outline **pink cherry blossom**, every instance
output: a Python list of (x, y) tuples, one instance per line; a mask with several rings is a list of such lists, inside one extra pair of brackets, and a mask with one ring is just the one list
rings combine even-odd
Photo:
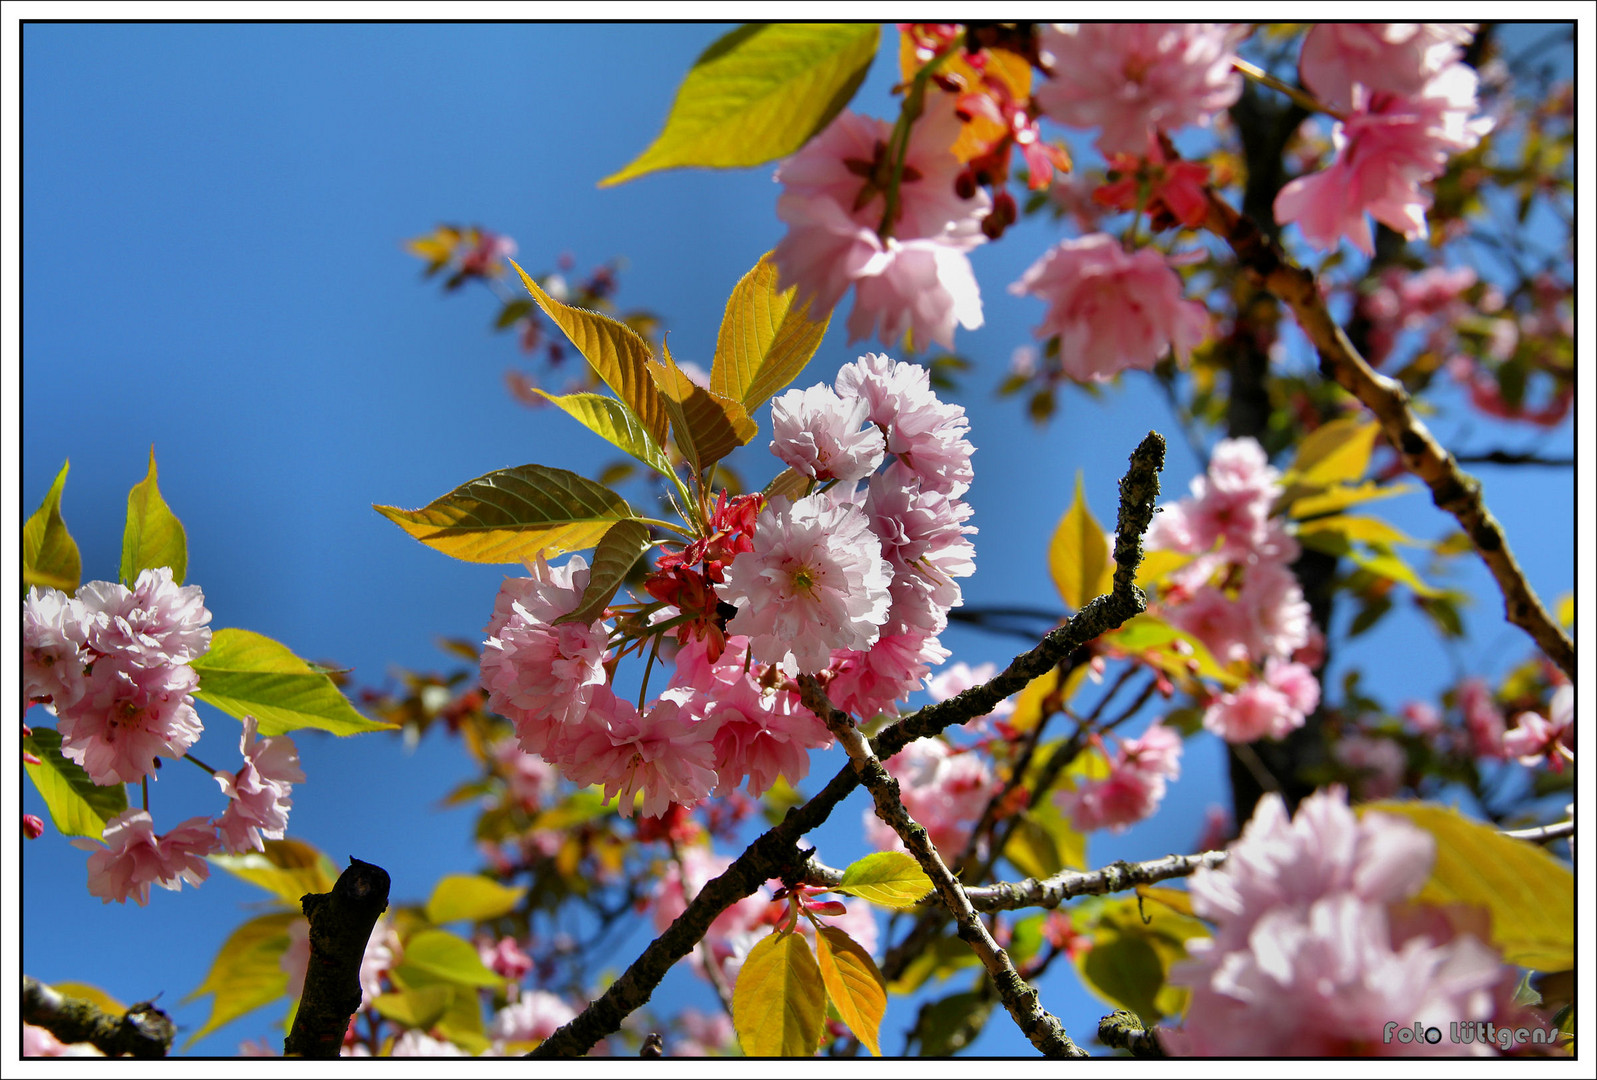
[(1359, 802), (1372, 801), (1388, 798), (1400, 791), (1407, 766), (1407, 755), (1397, 742), (1389, 738), (1354, 733), (1338, 740), (1333, 747), (1333, 754), (1337, 761), (1354, 775), (1349, 784)]
[(213, 775), (231, 802), (216, 823), (223, 848), (229, 852), (237, 853), (249, 850), (265, 851), (263, 838), (282, 839), (285, 834), (291, 800), (292, 783), (305, 780), (293, 742), (286, 736), (258, 739), (256, 717), (245, 715), (240, 747), (245, 759), (242, 768), (233, 774), (219, 772)]
[(874, 643), (887, 616), (892, 573), (866, 515), (857, 506), (835, 502), (821, 492), (793, 502), (784, 498), (773, 499), (759, 515), (752, 549), (737, 556), (728, 568), (726, 581), (716, 589), (722, 600), (739, 610), (727, 625), (728, 634), (748, 636), (755, 655), (790, 672), (818, 672), (827, 666), (833, 649), (865, 649)]
[(1502, 743), (1505, 755), (1518, 758), (1523, 765), (1534, 766), (1546, 762), (1557, 772), (1564, 766), (1564, 755), (1572, 746), (1574, 735), (1574, 693), (1572, 685), (1566, 684), (1555, 689), (1546, 718), (1535, 712), (1522, 712), (1516, 719), (1516, 726), (1503, 736)]
[(136, 783), (150, 773), (156, 755), (180, 759), (204, 730), (192, 703), (192, 693), (199, 685), (199, 675), (186, 664), (147, 667), (125, 662), (122, 655), (100, 657), (87, 680), (83, 695), (72, 707), (60, 712), (58, 724), (64, 756), (82, 766), (96, 784)]
[(1353, 103), (1353, 84), (1360, 84), (1370, 91), (1403, 96), (1418, 96), (1434, 77), (1462, 58), (1462, 49), (1473, 37), (1473, 24), (1367, 23), (1317, 23), (1304, 36), (1299, 64), (1301, 80), (1321, 102), (1334, 108), (1347, 108)]
[(868, 404), (868, 418), (886, 432), (887, 452), (922, 479), (923, 490), (940, 492), (955, 500), (966, 492), (973, 477), (970, 460), (975, 448), (965, 437), (970, 425), (962, 406), (942, 403), (931, 389), (928, 371), (919, 365), (896, 361), (883, 354), (867, 354), (840, 369), (835, 385), (840, 396), (863, 398)]
[(1208, 335), (1209, 317), (1202, 304), (1181, 299), (1181, 281), (1159, 252), (1146, 247), (1128, 255), (1117, 239), (1102, 233), (1062, 241), (1035, 263), (1009, 289), (1016, 295), (1035, 295), (1050, 305), (1036, 333), (1039, 338), (1059, 336), (1062, 371), (1079, 382), (1105, 380), (1130, 367), (1149, 371), (1168, 351), (1182, 357)]
[[(902, 802), (912, 818), (927, 830), (930, 840), (946, 860), (956, 858), (963, 851), (972, 825), (976, 822), (995, 790), (996, 780), (979, 753), (956, 750), (940, 738), (928, 738), (913, 742), (883, 764), (889, 774), (900, 782)], [(864, 812), (867, 841), (878, 850), (904, 850), (901, 838), (870, 809)]]
[(534, 967), (534, 960), (522, 950), (514, 937), (506, 936), (495, 940), (491, 938), (478, 938), (477, 945), (480, 959), (486, 967), (515, 984), (519, 983)]
[(901, 239), (895, 236), (878, 242), (874, 233), (865, 233), (864, 240), (872, 249), (871, 257), (855, 272), (856, 299), (846, 324), (850, 343), (874, 336), (886, 343), (906, 342), (912, 350), (922, 349), (932, 342), (952, 351), (955, 325), (971, 330), (980, 328), (984, 321), (978, 283), (966, 252), (938, 239)]
[[(985, 662), (972, 667), (962, 660), (949, 666), (927, 680), (926, 690), (934, 701), (947, 700), (966, 690), (989, 682), (999, 671), (993, 662)], [(986, 716), (999, 719), (1009, 716), (1014, 710), (1013, 699), (1003, 699)], [(978, 719), (966, 722), (969, 727), (985, 721)]]
[(1095, 145), (1107, 156), (1115, 153), (1142, 154), (1150, 132), (1173, 132), (1190, 124), (1208, 125), (1213, 115), (1231, 106), (1241, 94), (1242, 78), (1231, 66), (1233, 48), (1246, 32), (1245, 28), (1195, 23), (1081, 23), (1043, 27), (1038, 43), (1047, 56), (1052, 74), (1034, 90), (1041, 112), (1066, 126), (1102, 129)]
[(104, 1057), (104, 1053), (89, 1042), (64, 1044), (45, 1028), (29, 1024), (22, 1024), (20, 1055), (25, 1058), (36, 1057)]
[(177, 892), (184, 882), (196, 887), (208, 878), (209, 868), (205, 856), (218, 848), (213, 823), (202, 817), (190, 818), (159, 838), (155, 835), (151, 815), (143, 809), (128, 809), (109, 821), (103, 833), (104, 845), (80, 837), (74, 845), (93, 852), (88, 859), (88, 886), (90, 894), (101, 898), (104, 903), (124, 903), (131, 896), (141, 907), (148, 904), (150, 884)]
[(965, 538), (978, 530), (965, 524), (974, 511), (967, 503), (933, 490), (901, 460), (870, 480), (864, 509), (870, 518), (872, 529), (881, 541), (883, 555), (893, 567), (894, 581), (906, 576), (923, 580), (928, 598), (946, 613), (949, 608), (962, 605), (962, 595), (957, 579), (971, 576), (975, 572), (973, 544)]
[(1123, 741), (1109, 765), (1109, 776), (1099, 780), (1078, 781), (1076, 788), (1059, 792), (1055, 797), (1061, 810), (1070, 816), (1074, 828), (1085, 833), (1108, 827), (1118, 832), (1153, 815), (1166, 792), (1166, 781), (1179, 778), (1183, 742), (1179, 734), (1156, 721), (1140, 738)]
[(804, 475), (824, 481), (835, 479), (854, 481), (868, 476), (881, 464), (886, 448), (881, 431), (873, 425), (866, 426), (867, 402), (857, 398), (845, 400), (823, 383), (804, 390), (792, 389), (771, 400), (772, 451), (785, 463)]
[(833, 652), (830, 665), (832, 675), (826, 686), (829, 698), (839, 709), (867, 720), (883, 713), (897, 714), (896, 704), (918, 690), (932, 666), (942, 663), (950, 654), (933, 635), (911, 632), (885, 634), (867, 650), (841, 650)]
[(646, 817), (660, 817), (673, 802), (691, 806), (708, 796), (717, 784), (713, 743), (714, 724), (702, 722), (690, 711), (696, 695), (690, 687), (666, 690), (645, 715), (612, 693), (596, 696), (589, 710), (595, 716), (572, 741), (560, 763), (567, 777), (577, 784), (603, 784), (606, 799), (617, 798), (619, 811), (624, 818), (633, 815), (635, 796), (642, 794), (641, 813)]
[(23, 692), (25, 700), (49, 699), (53, 712), (73, 706), (83, 693), (85, 685), (85, 644), (88, 630), (86, 613), (81, 602), (56, 589), (33, 586), (24, 601), (23, 618)]
[(1496, 760), (1503, 760), (1510, 756), (1504, 748), (1505, 720), (1485, 680), (1478, 677), (1469, 677), (1459, 684), (1457, 695), (1474, 757)]
[(1312, 687), (1312, 695), (1295, 671), (1287, 676), (1286, 689), (1272, 683), (1268, 678), (1248, 682), (1238, 689), (1222, 694), (1205, 710), (1203, 726), (1233, 744), (1248, 743), (1264, 737), (1280, 739), (1306, 722), (1306, 713), (1314, 708), (1312, 703), (1307, 710), (1299, 707), (1307, 701), (1318, 702), (1318, 684), (1302, 665), (1288, 664), (1287, 669), (1300, 669)]
[(125, 662), (151, 667), (185, 664), (204, 654), (209, 648), (211, 633), (209, 628), (210, 612), (204, 607), (202, 590), (197, 586), (176, 586), (170, 568), (163, 567), (141, 571), (132, 590), (113, 582), (91, 582), (80, 587), (77, 594), (89, 621), (88, 646), (99, 653), (120, 655)]
[(488, 1035), (497, 1042), (529, 1043), (542, 1042), (577, 1015), (576, 1010), (558, 996), (543, 990), (531, 990), (523, 993), (518, 999), (496, 1013), (489, 1025)]

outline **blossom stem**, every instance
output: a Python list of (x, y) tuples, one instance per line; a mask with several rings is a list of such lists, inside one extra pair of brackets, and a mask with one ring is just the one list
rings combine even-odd
[(218, 772), (201, 761), (191, 753), (185, 753), (184, 759), (198, 766), (208, 774), (213, 776)]
[(1294, 87), (1251, 63), (1238, 57), (1233, 57), (1231, 61), (1233, 68), (1245, 76), (1273, 89), (1287, 96), (1296, 104), (1312, 113), (1324, 113), (1340, 121), (1345, 121), (1346, 117), (1344, 113), (1326, 105), (1299, 88)]
[[(695, 533), (682, 527), (681, 525), (660, 519), (646, 518), (637, 518), (641, 523), (675, 532), (691, 541), (698, 539)], [(687, 495), (686, 489), (682, 488), (682, 494)]]
[(925, 63), (913, 78), (891, 135), (892, 169), (889, 185), (884, 193), (884, 212), (877, 233), (884, 241), (891, 237), (899, 210), (901, 186), (911, 129), (914, 122), (922, 115), (926, 82), (944, 61), (963, 45), (964, 35), (958, 35)]

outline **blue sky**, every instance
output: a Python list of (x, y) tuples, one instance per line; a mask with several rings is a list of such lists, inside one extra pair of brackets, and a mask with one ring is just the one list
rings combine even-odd
[[(593, 474), (613, 453), (561, 413), (527, 410), (504, 393), (502, 371), (521, 362), (510, 337), (489, 332), (495, 305), (475, 289), (443, 298), (400, 244), (444, 221), (482, 224), (514, 236), (527, 269), (545, 271), (568, 251), (582, 270), (623, 255), (620, 302), (663, 314), (675, 357), (708, 365), (726, 296), (738, 277), (782, 236), (770, 170), (670, 172), (599, 191), (595, 182), (633, 158), (657, 134), (674, 86), (723, 25), (29, 25), (23, 35), (20, 512), (30, 514), (67, 458), (64, 516), (82, 551), (85, 580), (115, 577), (126, 495), (155, 447), (164, 497), (188, 528), (189, 582), (202, 586), (216, 625), (255, 629), (308, 657), (350, 667), (359, 684), (382, 685), (393, 667), (445, 668), (437, 637), (479, 637), (504, 568), (455, 562), (414, 542), (370, 509), (373, 502), (415, 507), (488, 470), (532, 462)], [(957, 336), (958, 351), (977, 361), (960, 398), (973, 420), (978, 573), (964, 589), (968, 605), (1056, 605), (1043, 559), (1047, 540), (1082, 470), (1090, 503), (1107, 524), (1126, 455), (1151, 426), (1170, 437), (1167, 496), (1183, 494), (1195, 466), (1151, 381), (1136, 373), (1095, 400), (1070, 390), (1051, 426), (1039, 429), (993, 392), (1015, 347), (1030, 342), (1042, 305), (1004, 291), (1062, 232), (1035, 220), (973, 253), (987, 325)], [(102, 905), (85, 891), (84, 856), (52, 832), (24, 848), (22, 966), (39, 979), (90, 981), (128, 1002), (154, 996), (192, 1031), (209, 1004), (178, 1005), (260, 894), (218, 872), (202, 889), (154, 893), (149, 907)], [(394, 737), (335, 738), (296, 736), (309, 781), (296, 788), (291, 831), (342, 861), (352, 854), (390, 869), (397, 901), (422, 900), (439, 875), (476, 869), (469, 811), (434, 809), (469, 767), (450, 742), (434, 735), (408, 754)], [(1446, 649), (1422, 622), (1404, 616), (1337, 657), (1391, 702), (1433, 695), (1463, 672), (1497, 673), (1530, 653), (1528, 638), (1501, 623), (1489, 577), (1472, 562), (1456, 582), (1476, 595), (1467, 643)], [(1536, 590), (1549, 602), (1572, 589), (1573, 515), (1568, 471), (1477, 469), (1488, 496)], [(1164, 811), (1146, 827), (1093, 841), (1094, 863), (1191, 849), (1209, 803), (1227, 803), (1218, 744), (1194, 738)], [(152, 794), (158, 823), (218, 812), (214, 784), (191, 768), (169, 762)], [(1453, 415), (1434, 425), (1448, 446), (1568, 449), (1572, 425), (1547, 438)], [(1086, 1039), (1104, 1011), (1062, 968), (1043, 990), (1071, 1034)], [(1382, 506), (1411, 535), (1436, 540), (1453, 525), (1417, 493)], [(857, 794), (821, 840), (821, 856), (837, 866), (862, 853)], [(840, 365), (880, 344), (846, 345), (841, 315), (799, 385), (831, 380)], [(897, 46), (890, 35), (854, 107), (888, 117)], [(1005, 662), (1020, 643), (952, 628), (943, 640), (958, 660)], [(196, 1053), (231, 1054), (242, 1038), (267, 1035), (279, 1010), (264, 1010), (198, 1044)], [(236, 759), (237, 724), (206, 712), (207, 735), (194, 751), (219, 767)], [(995, 1055), (1029, 1050), (1000, 1015), (976, 1048)], [(757, 481), (777, 471), (760, 436), (737, 461)], [(703, 985), (679, 972), (667, 986), (707, 1006)], [(839, 767), (836, 751), (815, 763), (808, 791)], [(885, 1031), (909, 1027), (914, 1011), (896, 1004)], [(622, 967), (647, 940), (641, 930), (612, 960)], [(30, 787), (23, 809), (42, 812)]]

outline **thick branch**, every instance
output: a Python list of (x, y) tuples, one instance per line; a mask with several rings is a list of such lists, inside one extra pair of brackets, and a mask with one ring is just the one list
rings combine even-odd
[(1242, 264), (1260, 279), (1263, 286), (1293, 309), (1300, 326), (1319, 352), (1322, 374), (1338, 383), (1374, 413), (1406, 469), (1426, 483), (1436, 506), (1454, 515), (1494, 577), (1503, 596), (1507, 620), (1521, 627), (1572, 681), (1576, 678), (1573, 644), (1534, 593), (1510, 550), (1502, 528), (1483, 501), (1479, 482), (1460, 469), (1456, 460), (1434, 437), (1410, 406), (1410, 395), (1400, 383), (1373, 370), (1334, 321), (1312, 273), (1290, 263), (1280, 248), (1269, 242), (1253, 221), (1240, 215), (1210, 189), (1207, 228), (1227, 241)]
[(929, 840), (926, 830), (912, 819), (900, 800), (898, 783), (885, 770), (850, 717), (833, 706), (813, 676), (800, 677), (801, 694), (806, 707), (821, 718), (844, 747), (858, 776), (873, 796), (877, 815), (891, 826), (931, 880), (938, 895), (956, 921), (958, 936), (969, 944), (981, 960), (1009, 1014), (1036, 1048), (1048, 1057), (1083, 1057), (1087, 1054), (1071, 1041), (1058, 1020), (1041, 1006), (1036, 990), (1022, 979), (1005, 951), (997, 944), (968, 901), (964, 891)]
[(1098, 1038), (1104, 1045), (1128, 1050), (1134, 1057), (1166, 1057), (1156, 1032), (1145, 1028), (1140, 1018), (1126, 1010), (1121, 1009), (1101, 1019), (1098, 1031)]
[(284, 1055), (317, 1058), (338, 1058), (349, 1022), (362, 1003), (359, 974), (366, 947), (379, 917), (387, 908), (391, 878), (382, 868), (352, 858), (329, 894), (307, 894), (301, 898), (302, 910), (309, 921), (311, 954), (301, 999), (292, 1028), (284, 1042)]
[(109, 1057), (161, 1058), (167, 1056), (176, 1033), (176, 1027), (166, 1013), (149, 1002), (136, 1004), (120, 1015), (106, 1013), (89, 1001), (64, 995), (24, 974), (21, 1008), (23, 1022), (46, 1029), (64, 1044), (89, 1043)]

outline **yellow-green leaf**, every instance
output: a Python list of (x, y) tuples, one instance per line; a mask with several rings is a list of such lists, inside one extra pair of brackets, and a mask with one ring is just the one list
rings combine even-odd
[[(1299, 519), (1311, 518), (1323, 514), (1337, 512), (1351, 506), (1370, 501), (1398, 496), (1412, 490), (1412, 484), (1383, 484), (1370, 480), (1355, 485), (1341, 485), (1325, 489), (1301, 486), (1289, 487), (1284, 498), (1277, 503), (1287, 505), (1289, 516)], [(1303, 493), (1294, 496), (1294, 490)]]
[(54, 588), (70, 594), (76, 591), (81, 577), (81, 561), (79, 551), (65, 524), (60, 511), (61, 497), (69, 467), (66, 461), (58, 473), (41, 505), (24, 524), (22, 537), (23, 575), (24, 587)]
[(829, 999), (850, 1031), (876, 1056), (880, 1056), (879, 1029), (887, 1004), (885, 980), (870, 954), (838, 927), (819, 928), (816, 941), (818, 967)]
[(773, 933), (755, 944), (745, 961), (734, 987), (732, 1006), (734, 1026), (745, 1056), (753, 1057), (813, 1057), (818, 1049), (825, 1016), (826, 992), (821, 972), (806, 940), (799, 933)]
[(509, 887), (480, 875), (447, 875), (438, 882), (426, 904), (425, 911), (428, 921), (439, 925), (460, 920), (483, 921), (495, 919), (512, 912), (526, 892), (526, 887)]
[(812, 319), (809, 301), (795, 306), (796, 286), (780, 291), (776, 267), (768, 252), (737, 284), (728, 302), (719, 332), (712, 366), (710, 390), (725, 397), (740, 402), (751, 416), (769, 398), (789, 385), (803, 370), (824, 337), (831, 313)]
[[(1407, 585), (1417, 594), (1423, 597), (1432, 598), (1443, 596), (1443, 591), (1424, 582), (1412, 568), (1396, 553), (1379, 549), (1367, 551), (1355, 547), (1339, 553), (1344, 554), (1355, 563), (1374, 574)], [(1305, 546), (1320, 547), (1317, 541), (1320, 537), (1311, 537), (1304, 540)]]
[(1195, 674), (1218, 681), (1230, 689), (1243, 681), (1234, 673), (1221, 667), (1202, 641), (1154, 616), (1144, 613), (1132, 617), (1116, 630), (1104, 635), (1103, 642), (1131, 655), (1140, 655), (1175, 677), (1186, 679)]
[(1022, 873), (1038, 879), (1047, 878), (1067, 868), (1086, 869), (1087, 837), (1072, 826), (1062, 815), (1051, 799), (1044, 801), (1022, 813), (1003, 851), (1004, 856)]
[(206, 994), (214, 994), (210, 1015), (203, 1026), (191, 1035), (186, 1045), (191, 1046), (202, 1037), (230, 1022), (285, 995), (288, 987), (288, 975), (279, 962), (290, 944), (289, 926), (304, 917), (297, 911), (274, 912), (251, 919), (232, 933), (220, 949), (204, 982), (183, 1000), (187, 1002)]
[(932, 882), (912, 856), (902, 851), (872, 853), (850, 864), (844, 871), (842, 883), (834, 890), (857, 896), (883, 906), (899, 909), (912, 908), (933, 890)]
[(605, 187), (656, 171), (680, 167), (747, 167), (774, 160), (797, 150), (841, 112), (863, 80), (879, 44), (881, 30), (875, 23), (819, 24), (747, 24), (715, 41), (695, 62), (678, 91), (662, 132), (638, 158), (599, 183)]
[(51, 988), (62, 995), (89, 1001), (103, 1012), (113, 1015), (125, 1014), (129, 1007), (99, 988), (88, 984), (70, 981), (51, 983)]
[(1426, 830), (1436, 840), (1436, 860), (1430, 878), (1416, 899), (1423, 903), (1479, 905), (1490, 911), (1492, 942), (1510, 963), (1540, 971), (1562, 971), (1574, 966), (1575, 927), (1574, 882), (1570, 868), (1535, 844), (1501, 835), (1494, 827), (1447, 808), (1427, 803), (1385, 801), (1365, 805), (1360, 811), (1398, 815)]
[(978, 966), (981, 962), (969, 945), (952, 935), (943, 935), (933, 939), (905, 965), (902, 975), (889, 986), (890, 993), (897, 995), (912, 994), (927, 982), (944, 979), (962, 970)]
[(487, 563), (527, 563), (594, 546), (615, 521), (635, 517), (625, 500), (613, 491), (572, 472), (533, 464), (495, 471), (461, 485), (417, 511), (379, 505), (374, 508), (424, 544), (464, 561)]
[(232, 628), (214, 630), (209, 651), (191, 663), (201, 678), (194, 696), (235, 717), (256, 716), (260, 735), (271, 736), (309, 727), (342, 736), (391, 729), (397, 725), (367, 719), (356, 711), (327, 674), (312, 667), (279, 642), (254, 632)]
[(664, 447), (667, 431), (667, 415), (646, 369), (651, 355), (647, 343), (628, 326), (601, 314), (567, 305), (548, 295), (525, 271), (512, 261), (524, 285), (540, 307), (561, 329), (603, 380), (629, 408), (656, 445)]
[(1297, 528), (1300, 539), (1318, 533), (1333, 533), (1351, 540), (1385, 545), (1400, 544), (1411, 546), (1429, 546), (1425, 542), (1414, 539), (1383, 519), (1367, 515), (1336, 514), (1301, 523)]
[(1379, 422), (1372, 417), (1341, 417), (1325, 424), (1304, 438), (1291, 468), (1283, 479), (1287, 484), (1295, 481), (1311, 485), (1329, 486), (1360, 479), (1367, 468), (1374, 441), (1379, 429)]
[(1104, 532), (1089, 510), (1084, 492), (1082, 473), (1078, 469), (1075, 497), (1058, 524), (1049, 544), (1048, 565), (1052, 579), (1061, 597), (1069, 608), (1078, 610), (1095, 597), (1108, 593), (1112, 588), (1114, 564)]
[(1058, 668), (1053, 668), (1028, 683), (1015, 698), (1014, 710), (1007, 719), (1007, 723), (1017, 731), (1027, 732), (1042, 720), (1046, 708), (1053, 713), (1069, 701), (1088, 670), (1084, 664), (1073, 669), (1062, 692), (1059, 687)]
[(812, 483), (812, 479), (792, 468), (786, 468), (771, 480), (762, 493), (767, 500), (783, 497), (796, 501), (804, 496)]
[(635, 563), (651, 546), (649, 527), (636, 519), (626, 519), (615, 523), (598, 542), (595, 549), (588, 582), (575, 609), (556, 620), (556, 624), (571, 622), (585, 625), (594, 622), (611, 602), (620, 586)]
[(441, 983), (403, 991), (382, 994), (373, 999), (372, 1006), (380, 1015), (406, 1028), (427, 1031), (437, 1024), (454, 1000), (455, 988)]
[(532, 392), (555, 404), (592, 431), (661, 474), (669, 476), (673, 471), (670, 461), (663, 449), (624, 403), (604, 395), (591, 393), (576, 393), (565, 395), (553, 395), (533, 386)]
[[(1197, 558), (1197, 554), (1162, 550), (1145, 551), (1134, 580), (1139, 587), (1147, 588), (1161, 583), (1170, 574), (1184, 567)], [(1112, 579), (1113, 567), (1110, 572)]]
[(412, 935), (405, 945), (401, 964), (394, 971), (395, 983), (409, 989), (443, 982), (472, 987), (501, 988), (506, 981), (486, 967), (475, 947), (460, 937), (442, 929), (428, 929)]
[(208, 857), (212, 863), (242, 879), (260, 887), (298, 910), (302, 896), (311, 893), (325, 893), (331, 890), (338, 876), (338, 870), (328, 857), (308, 843), (292, 838), (280, 840), (264, 840), (265, 852), (248, 852), (241, 854), (214, 854)]
[(159, 491), (154, 451), (151, 447), (147, 477), (132, 488), (129, 494), (120, 568), (122, 581), (131, 587), (142, 570), (169, 566), (175, 583), (182, 584), (186, 570), (186, 536), (183, 526), (164, 501)]
[(711, 392), (695, 383), (677, 367), (666, 347), (666, 364), (650, 364), (648, 369), (667, 411), (677, 447), (695, 472), (709, 467), (736, 448), (751, 441), (759, 429), (739, 402)]
[(22, 739), (23, 750), (40, 759), (40, 764), (27, 764), (25, 768), (30, 780), (44, 799), (56, 829), (64, 835), (101, 839), (107, 823), (128, 808), (125, 786), (119, 783), (106, 786), (95, 785), (81, 766), (60, 754), (61, 737), (55, 729), (36, 727)]
[(1112, 1004), (1132, 1010), (1150, 1024), (1184, 1011), (1190, 990), (1167, 984), (1170, 967), (1187, 956), (1185, 941), (1208, 936), (1208, 930), (1201, 921), (1159, 904), (1141, 904), (1135, 896), (1113, 899), (1098, 907), (1093, 947), (1075, 960), (1087, 988)]
[(1556, 614), (1559, 621), (1566, 629), (1573, 629), (1575, 616), (1575, 601), (1573, 593), (1568, 593), (1559, 598), (1556, 607)]

